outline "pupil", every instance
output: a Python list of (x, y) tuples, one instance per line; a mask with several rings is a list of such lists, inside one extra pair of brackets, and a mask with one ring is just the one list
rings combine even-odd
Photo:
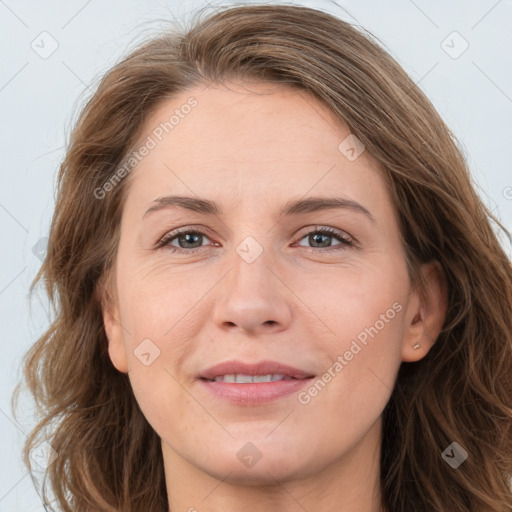
[[(190, 234), (185, 234), (182, 238), (182, 239), (184, 238), (186, 244), (191, 243), (193, 244), (195, 242), (192, 240), (190, 240), (190, 238), (194, 238), (198, 239), (200, 235), (194, 234), (192, 234), (188, 233)], [(182, 245), (181, 242), (180, 245)]]
[[(323, 237), (329, 238), (329, 235), (319, 234), (314, 234), (316, 235), (312, 235), (312, 237), (316, 244), (317, 242), (321, 244), (323, 243), (317, 239), (321, 238), (320, 239)], [(328, 247), (328, 244), (326, 242), (321, 246)]]

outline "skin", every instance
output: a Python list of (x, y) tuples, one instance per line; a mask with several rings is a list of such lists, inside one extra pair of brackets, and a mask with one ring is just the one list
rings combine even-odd
[[(127, 372), (142, 412), (161, 438), (170, 511), (235, 512), (250, 504), (251, 511), (380, 512), (379, 468), (381, 417), (402, 362), (417, 361), (427, 354), (441, 330), (446, 310), (446, 284), (437, 261), (426, 264), (421, 269), (429, 282), (425, 301), (411, 288), (399, 235), (397, 217), (379, 165), (367, 151), (351, 162), (337, 147), (351, 133), (324, 105), (303, 91), (279, 84), (229, 82), (191, 89), (161, 104), (142, 128), (141, 142), (193, 96), (199, 103), (133, 170), (122, 217), (120, 242), (115, 268), (115, 300), (103, 310), (111, 360), (118, 371)], [(344, 367), (306, 404), (299, 402), (296, 392), (265, 405), (237, 407), (209, 394), (197, 377), (200, 371), (231, 358), (249, 362), (272, 359), (322, 376), (365, 328), (372, 326), (396, 303), (402, 308)], [(358, 202), (372, 213), (375, 223), (359, 212), (342, 208), (278, 217), (286, 201), (313, 196), (341, 196)], [(214, 199), (223, 210), (219, 215), (207, 215), (174, 206), (143, 215), (158, 197), (172, 194)], [(182, 255), (154, 246), (163, 236), (184, 225), (205, 232), (188, 242), (182, 236), (169, 241)], [(250, 264), (235, 249), (250, 235), (264, 251)], [(145, 338), (161, 351), (147, 367), (133, 353)], [(354, 246), (343, 245), (335, 236), (309, 237), (316, 227), (330, 226), (356, 241)], [(262, 456), (251, 468), (243, 464), (236, 454), (250, 441)]]

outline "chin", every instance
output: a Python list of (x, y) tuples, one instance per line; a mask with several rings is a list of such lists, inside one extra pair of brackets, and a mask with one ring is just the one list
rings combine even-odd
[(214, 467), (204, 468), (202, 469), (211, 476), (221, 481), (235, 485), (254, 486), (275, 486), (276, 481), (285, 482), (306, 476), (303, 472), (303, 468), (294, 467), (285, 460), (273, 461), (263, 461), (263, 458), (252, 467), (244, 467), (237, 459), (234, 463), (231, 458), (230, 460), (226, 460), (224, 464), (218, 464)]
[(276, 481), (287, 481), (301, 478), (314, 473), (319, 469), (320, 461), (314, 461), (314, 454), (307, 454), (299, 447), (285, 447), (279, 442), (270, 442), (262, 437), (261, 441), (234, 441), (222, 451), (216, 450), (207, 450), (211, 455), (206, 465), (204, 460), (198, 465), (203, 466), (203, 470), (215, 478), (235, 484), (252, 485), (275, 485)]

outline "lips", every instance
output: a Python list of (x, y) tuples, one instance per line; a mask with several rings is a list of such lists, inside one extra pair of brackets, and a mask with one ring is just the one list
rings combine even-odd
[(262, 406), (299, 392), (309, 384), (314, 375), (304, 370), (274, 361), (262, 361), (258, 363), (249, 364), (238, 361), (227, 361), (211, 367), (205, 370), (198, 376), (201, 388), (211, 397), (218, 401), (237, 407), (251, 407)]
[(312, 373), (280, 363), (276, 361), (265, 360), (257, 363), (248, 364), (240, 361), (227, 361), (208, 368), (200, 373), (199, 378), (206, 380), (213, 381), (215, 378), (227, 375), (245, 375), (249, 376), (278, 375), (282, 375), (288, 378), (302, 380), (315, 376)]

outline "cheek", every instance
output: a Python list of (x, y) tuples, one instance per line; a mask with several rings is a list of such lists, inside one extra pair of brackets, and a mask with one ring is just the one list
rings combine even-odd
[[(327, 331), (324, 342), (330, 353), (342, 353), (350, 348), (350, 342), (357, 338), (362, 344), (373, 339), (389, 338), (394, 344), (399, 345), (403, 331), (402, 320), (408, 289), (408, 279), (405, 266), (388, 258), (374, 257), (367, 261), (354, 259), (348, 264), (334, 268), (327, 268), (305, 279), (303, 274), (299, 276), (287, 276), (296, 295), (306, 307), (303, 310), (311, 327), (317, 326)], [(389, 348), (389, 342), (384, 344)]]
[(297, 397), (298, 416), (311, 423), (314, 428), (310, 434), (314, 436), (321, 431), (323, 438), (316, 448), (318, 456), (328, 458), (330, 452), (342, 452), (359, 441), (379, 419), (390, 398), (401, 362), (401, 341), (403, 334), (403, 308), (399, 301), (390, 301), (389, 296), (379, 300), (375, 299), (357, 303), (360, 309), (359, 313), (354, 304), (338, 315), (334, 327), (339, 334), (336, 342), (323, 346), (327, 351), (330, 362), (320, 374)]
[[(344, 272), (337, 280), (326, 280), (322, 292), (316, 291), (309, 294), (309, 300), (318, 317), (325, 321), (329, 330), (317, 348), (326, 354), (329, 361), (317, 384), (304, 393), (302, 403), (321, 408), (314, 412), (321, 415), (324, 406), (333, 411), (338, 411), (341, 403), (344, 411), (339, 416), (334, 412), (337, 421), (343, 422), (343, 417), (354, 418), (367, 414), (367, 419), (374, 421), (388, 402), (401, 362), (402, 343), (405, 330), (404, 317), (408, 287), (408, 280), (404, 267), (384, 261), (380, 268), (367, 268)], [(302, 292), (306, 297), (306, 287)]]
[(133, 333), (134, 337), (133, 342), (136, 343), (138, 338), (147, 337), (154, 339), (156, 343), (162, 343), (170, 337), (176, 338), (175, 333), (179, 332), (192, 322), (201, 310), (200, 302), (218, 282), (222, 275), (213, 267), (196, 266), (192, 265), (185, 270), (177, 266), (173, 266), (160, 259), (152, 262), (138, 265), (134, 263), (129, 267), (121, 268), (119, 274), (119, 285), (121, 300), (121, 313), (127, 333)]
[[(182, 417), (185, 412), (194, 410), (197, 405), (185, 390), (191, 383), (183, 376), (183, 369), (189, 356), (195, 350), (199, 331), (205, 322), (204, 309), (201, 302), (218, 279), (207, 272), (178, 272), (166, 265), (147, 267), (142, 266), (136, 270), (123, 274), (131, 277), (119, 280), (121, 315), (123, 326), (125, 351), (127, 355), (130, 381), (138, 403), (146, 418), (156, 430), (180, 428), (181, 422), (169, 423), (169, 418)], [(201, 410), (197, 410), (197, 416), (201, 417)]]
[(330, 350), (330, 358), (333, 363), (329, 366), (321, 377), (333, 389), (328, 400), (334, 401), (342, 399), (346, 409), (351, 409), (351, 417), (355, 417), (365, 410), (373, 410), (378, 414), (387, 401), (393, 388), (398, 369), (401, 363), (401, 343), (403, 335), (402, 315), (396, 310), (404, 310), (396, 300), (391, 307), (378, 308), (375, 315), (364, 315), (364, 321), (347, 318), (346, 334), (340, 340), (338, 345)]

